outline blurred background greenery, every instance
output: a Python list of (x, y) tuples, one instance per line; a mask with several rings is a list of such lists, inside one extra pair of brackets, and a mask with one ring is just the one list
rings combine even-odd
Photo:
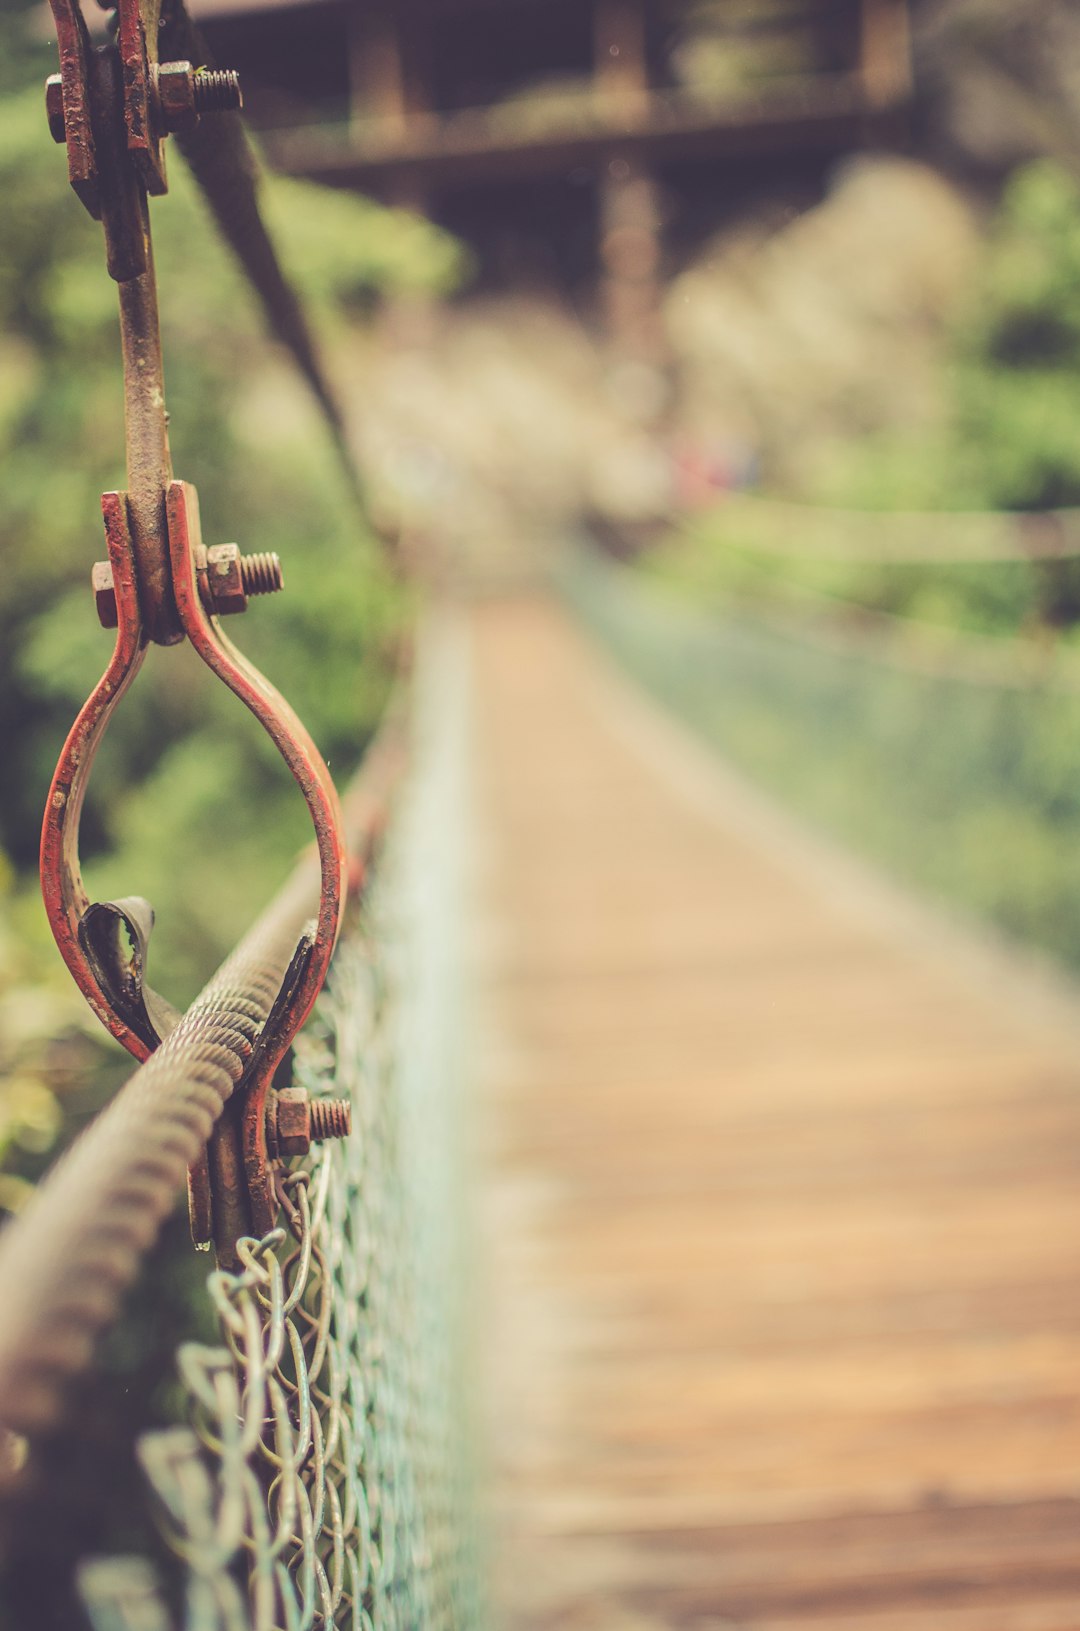
[[(752, 426), (772, 492), (696, 493), (696, 511), (666, 522), (657, 514), (633, 571), (579, 561), (566, 580), (583, 614), (639, 676), (731, 759), (813, 822), (940, 901), (1035, 944), (1080, 969), (1080, 301), (1080, 184), (1065, 164), (1046, 156), (1014, 168), (997, 198), (978, 209), (970, 268), (947, 301), (937, 300), (926, 365), (927, 405), (894, 423), (867, 423), (867, 399), (826, 404), (826, 428), (806, 413), (795, 456), (767, 424)], [(892, 335), (919, 347), (926, 327), (909, 317)], [(879, 382), (902, 395), (910, 378), (901, 362)]]

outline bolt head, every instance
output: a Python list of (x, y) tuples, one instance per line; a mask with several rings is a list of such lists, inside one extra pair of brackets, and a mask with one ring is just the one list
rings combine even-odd
[(118, 612), (111, 562), (105, 561), (93, 564), (91, 580), (99, 622), (103, 628), (112, 629), (118, 627)]
[(174, 62), (159, 65), (156, 76), (158, 103), (162, 125), (165, 131), (170, 132), (189, 128), (196, 123), (198, 117), (195, 106), (194, 71), (191, 62)]
[(303, 1089), (292, 1088), (283, 1090), (277, 1094), (274, 1116), (276, 1127), (276, 1139), (278, 1154), (283, 1157), (306, 1154), (311, 1145), (311, 1106), (307, 1093)]
[(65, 143), (66, 137), (63, 102), (62, 80), (59, 74), (48, 76), (46, 83), (46, 110), (50, 132), (54, 141), (58, 143)]
[(248, 604), (242, 579), (240, 547), (234, 543), (212, 546), (206, 551), (207, 585), (214, 611), (219, 615), (230, 615), (243, 612)]

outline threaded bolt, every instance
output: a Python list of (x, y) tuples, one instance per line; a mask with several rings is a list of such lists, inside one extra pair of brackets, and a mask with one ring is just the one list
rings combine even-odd
[(162, 133), (190, 130), (198, 121), (200, 114), (238, 109), (243, 105), (238, 73), (234, 70), (195, 69), (188, 60), (158, 64), (152, 74), (157, 96), (157, 114)]
[(351, 1131), (351, 1103), (346, 1100), (323, 1099), (315, 1098), (310, 1102), (310, 1135), (313, 1142), (321, 1142), (329, 1139), (349, 1137)]
[(274, 1158), (285, 1159), (307, 1153), (313, 1143), (335, 1138), (347, 1138), (351, 1131), (351, 1103), (347, 1100), (311, 1099), (304, 1088), (287, 1088), (271, 1094), (267, 1105), (266, 1128), (268, 1150)]
[(192, 83), (193, 107), (197, 114), (239, 110), (243, 104), (239, 75), (236, 70), (221, 70), (199, 69), (193, 74)]
[(261, 552), (241, 556), (239, 562), (241, 581), (244, 594), (249, 597), (274, 593), (284, 588), (284, 578), (281, 563), (277, 554), (272, 552)]

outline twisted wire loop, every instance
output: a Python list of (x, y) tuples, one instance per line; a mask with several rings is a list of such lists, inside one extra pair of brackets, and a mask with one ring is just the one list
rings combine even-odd
[[(395, 1071), (397, 1039), (392, 958), (381, 958), (370, 915), (366, 930), (340, 945), (331, 984), (297, 1050), (296, 1079), (314, 1098), (332, 1092), (352, 1100), (354, 1135), (347, 1141), (319, 1146), (293, 1166), (282, 1183), (283, 1225), (261, 1239), (241, 1242), (239, 1272), (212, 1272), (207, 1283), (222, 1338), (220, 1346), (184, 1345), (177, 1359), (192, 1426), (143, 1435), (138, 1454), (160, 1504), (162, 1527), (186, 1574), (185, 1631), (297, 1631), (334, 1626), (359, 1631), (452, 1630), (480, 1623), (461, 1375), (455, 1373), (454, 1290), (442, 1279), (414, 1210), (418, 1181), (435, 1152), (416, 1163), (410, 1153), (420, 1122), (403, 1103)], [(82, 1586), (94, 1619), (105, 1624), (101, 1594), (86, 1577)]]

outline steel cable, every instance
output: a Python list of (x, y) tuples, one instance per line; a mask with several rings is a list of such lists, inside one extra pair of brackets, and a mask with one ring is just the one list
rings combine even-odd
[[(259, 202), (259, 168), (239, 112), (220, 111), (208, 122), (200, 122), (174, 136), (223, 236), (262, 304), (272, 335), (287, 348), (312, 391), (327, 424), (348, 481), (357, 501), (363, 503), (363, 482), (349, 439), (340, 403), (326, 373), (313, 333), (263, 220)], [(162, 61), (181, 60), (213, 68), (212, 53), (180, 0), (163, 9), (159, 43)]]

